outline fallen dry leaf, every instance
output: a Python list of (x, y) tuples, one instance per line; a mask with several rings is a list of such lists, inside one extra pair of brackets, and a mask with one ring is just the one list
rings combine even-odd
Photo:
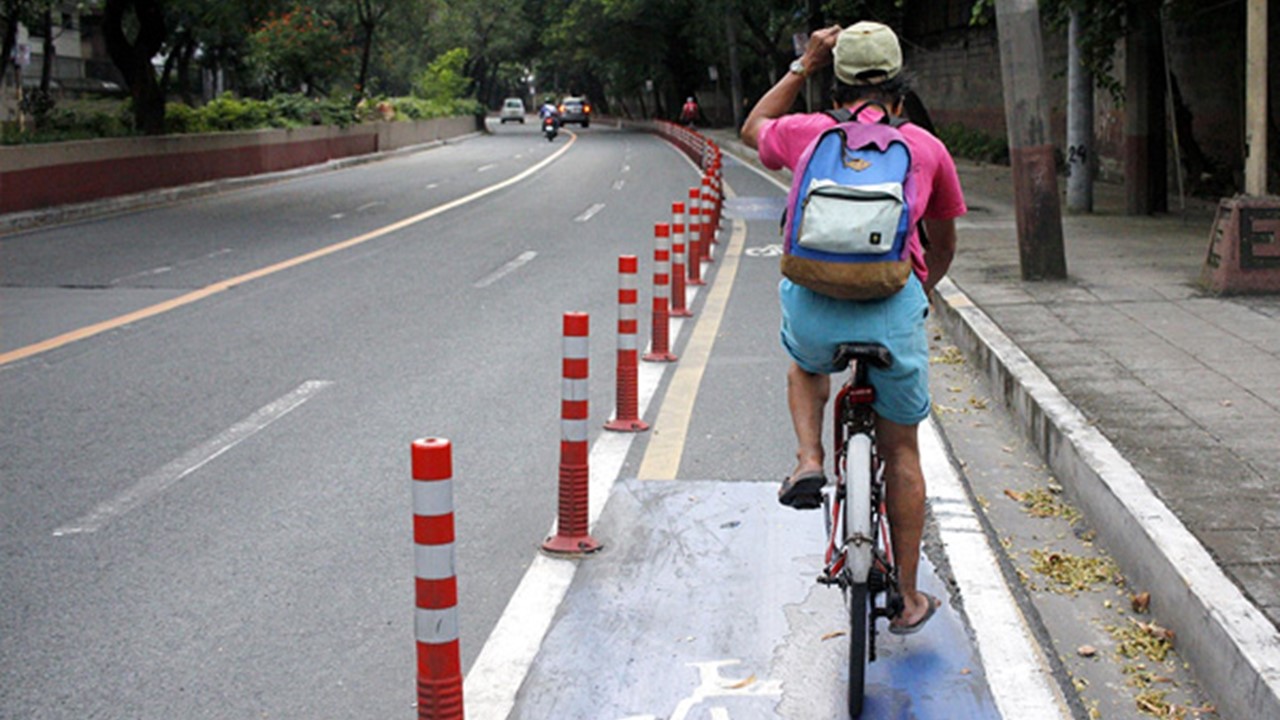
[(1088, 645), (1082, 645), (1077, 650), (1077, 654), (1083, 657), (1093, 657), (1097, 654), (1097, 650), (1094, 646)]
[(1176, 634), (1170, 629), (1162, 627), (1155, 623), (1146, 623), (1134, 621), (1138, 626), (1142, 630), (1153, 637), (1172, 641)]
[(1010, 489), (1005, 489), (1004, 492), (1005, 495), (1016, 502), (1022, 503), (1024, 499), (1024, 494), (1018, 492)]
[(1139, 613), (1143, 613), (1147, 612), (1150, 602), (1150, 592), (1143, 592), (1131, 596), (1131, 604), (1134, 611)]
[(756, 682), (756, 675), (753, 674), (746, 678), (730, 685), (725, 686), (725, 689), (735, 690), (744, 688)]
[(846, 635), (846, 631), (834, 631), (825, 634), (820, 638), (823, 642)]

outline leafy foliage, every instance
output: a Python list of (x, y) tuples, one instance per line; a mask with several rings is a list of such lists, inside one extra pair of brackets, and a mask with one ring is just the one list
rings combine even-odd
[(953, 155), (983, 162), (1005, 164), (1009, 162), (1008, 138), (989, 135), (980, 129), (971, 129), (961, 124), (954, 123), (938, 127), (938, 135)]
[(348, 126), (362, 119), (359, 113), (344, 98), (316, 99), (300, 94), (282, 94), (265, 101), (249, 98), (238, 98), (230, 94), (224, 94), (200, 108), (193, 108), (181, 103), (169, 103), (166, 107), (166, 125), (174, 132), (191, 133), (298, 127), (309, 125), (327, 125)]
[(414, 97), (431, 102), (448, 102), (465, 96), (472, 82), (463, 72), (470, 53), (464, 48), (455, 48), (444, 53), (430, 63), (426, 69), (414, 82), (413, 91)]
[(282, 14), (270, 13), (262, 24), (250, 35), (248, 64), (255, 71), (256, 79), (266, 89), (273, 91), (294, 91), (304, 89), (313, 93), (322, 92), (328, 88), (344, 68), (344, 62), (353, 52), (348, 41), (339, 30), (335, 21), (322, 15), (315, 7), (296, 5)]

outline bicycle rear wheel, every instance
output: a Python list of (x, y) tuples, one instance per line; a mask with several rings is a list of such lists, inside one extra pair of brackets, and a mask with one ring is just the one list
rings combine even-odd
[(850, 584), (845, 596), (849, 599), (849, 717), (857, 717), (863, 714), (863, 698), (867, 688), (867, 644), (870, 627), (870, 596), (864, 583)]
[(870, 597), (866, 583), (853, 583), (847, 589), (846, 595), (848, 599), (850, 623), (849, 668), (849, 678), (847, 698), (848, 712), (851, 719), (860, 717), (863, 705), (865, 689), (865, 674), (868, 661), (868, 646), (871, 612)]

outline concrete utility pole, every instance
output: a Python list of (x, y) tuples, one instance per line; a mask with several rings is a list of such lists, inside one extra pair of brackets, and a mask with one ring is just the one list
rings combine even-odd
[(995, 0), (1000, 51), (1006, 120), (1014, 185), (1021, 274), (1023, 280), (1065, 279), (1067, 275), (1054, 153), (1050, 134), (1049, 115), (1044, 88), (1044, 66), (1037, 0)]
[(1268, 15), (1267, 0), (1249, 0), (1247, 10), (1246, 118), (1245, 134), (1246, 146), (1245, 171), (1245, 194), (1253, 196), (1262, 196), (1268, 193), (1267, 162), (1268, 152), (1267, 119), (1268, 92), (1267, 83), (1267, 63), (1268, 59), (1267, 32)]
[(1079, 46), (1080, 32), (1080, 10), (1072, 10), (1070, 18), (1068, 41), (1068, 83), (1067, 168), (1067, 207), (1070, 212), (1092, 213), (1093, 208), (1094, 126), (1094, 92), (1092, 72), (1084, 66)]

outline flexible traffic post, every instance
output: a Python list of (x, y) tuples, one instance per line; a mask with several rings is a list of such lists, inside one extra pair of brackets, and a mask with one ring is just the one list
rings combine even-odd
[(649, 425), (638, 417), (638, 284), (637, 280), (638, 260), (635, 255), (623, 255), (618, 258), (619, 283), (618, 300), (616, 395), (615, 418), (605, 424), (605, 429), (623, 432), (639, 432), (649, 429)]
[(696, 286), (706, 285), (701, 276), (702, 242), (701, 237), (702, 227), (700, 202), (701, 198), (700, 187), (689, 188), (688, 195), (686, 228), (687, 238), (687, 252), (688, 280), (687, 285)]
[(672, 207), (672, 221), (671, 242), (672, 250), (671, 273), (671, 298), (670, 317), (689, 317), (693, 314), (686, 304), (686, 245), (684, 220), (685, 206), (683, 202), (673, 202)]
[(717, 192), (719, 199), (719, 216), (723, 217), (723, 212), (726, 199), (724, 172), (723, 155), (717, 150), (717, 158), (715, 162), (715, 173)]
[(714, 153), (710, 175), (715, 201), (715, 208), (713, 226), (717, 232), (721, 224), (725, 199), (724, 195), (723, 172), (722, 158), (718, 146)]
[(597, 551), (602, 546), (588, 534), (589, 508), (588, 424), (589, 315), (581, 312), (566, 312), (563, 317), (562, 389), (558, 519), (556, 533), (545, 540), (541, 548), (548, 553), (565, 556), (579, 556)]
[(415, 635), (417, 652), (418, 720), (460, 720), (464, 717), (457, 612), (457, 584), (455, 570), (451, 443), (446, 439), (428, 438), (414, 441), (411, 446), (414, 515), (413, 526), (415, 549)]
[(711, 263), (715, 262), (712, 252), (712, 246), (715, 242), (716, 229), (713, 223), (715, 214), (715, 203), (713, 194), (711, 190), (711, 182), (708, 174), (704, 174), (701, 180), (700, 194), (702, 211), (700, 216), (703, 222), (701, 248), (703, 262)]
[(655, 238), (651, 336), (650, 351), (643, 356), (644, 361), (655, 362), (674, 362), (678, 357), (670, 352), (669, 334), (670, 268), (670, 224), (658, 222), (655, 226)]

